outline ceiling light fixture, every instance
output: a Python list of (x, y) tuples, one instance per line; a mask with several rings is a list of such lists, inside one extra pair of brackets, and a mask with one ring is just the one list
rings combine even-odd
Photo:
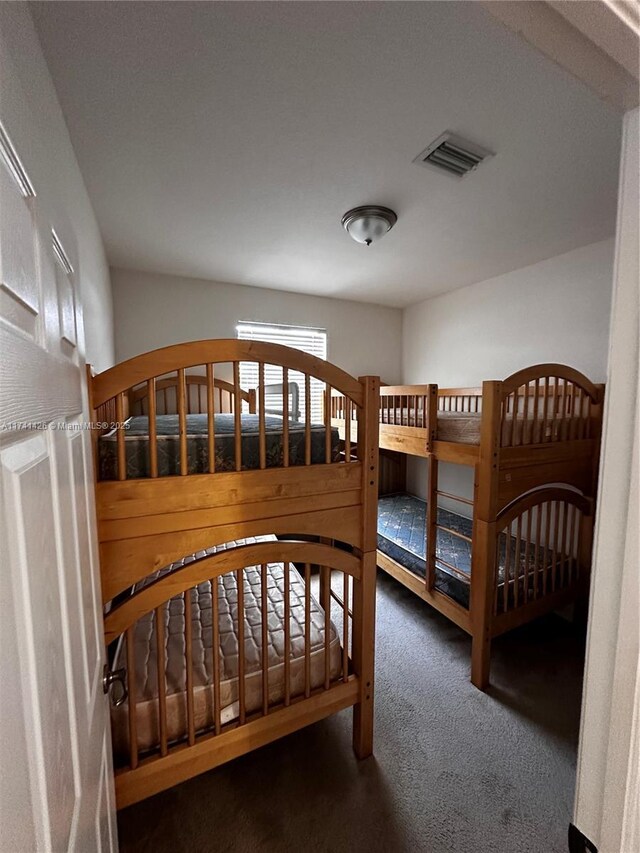
[(347, 232), (355, 241), (368, 246), (374, 241), (379, 239), (391, 229), (397, 220), (397, 214), (392, 210), (385, 207), (371, 205), (357, 207), (350, 210), (342, 217), (342, 225)]

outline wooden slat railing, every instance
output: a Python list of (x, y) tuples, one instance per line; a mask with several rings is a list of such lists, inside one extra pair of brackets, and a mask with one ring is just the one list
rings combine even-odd
[[(208, 399), (209, 391), (209, 378), (205, 368), (205, 373), (185, 373), (185, 406), (188, 414), (204, 414), (211, 410), (223, 413), (233, 413), (236, 395), (234, 383), (217, 377), (213, 383), (214, 400)], [(150, 401), (155, 398), (155, 407), (158, 414), (177, 414), (179, 381), (175, 376), (165, 376), (155, 379), (155, 395), (149, 386), (139, 385), (129, 390), (128, 395), (130, 415), (140, 416), (149, 414)], [(257, 411), (256, 391), (240, 389), (240, 397), (248, 412), (253, 413)]]
[(427, 428), (428, 392), (428, 386), (380, 386), (380, 423), (423, 428)]
[(443, 412), (463, 414), (480, 414), (482, 411), (482, 390), (480, 387), (464, 388), (442, 388), (438, 387), (438, 412)]
[[(325, 544), (284, 541), (265, 541), (222, 551), (162, 573), (108, 613), (105, 619), (106, 642), (126, 637), (124, 656), (129, 697), (123, 706), (114, 710), (114, 732), (126, 731), (126, 754), (117, 753), (116, 787), (128, 785), (127, 776), (138, 781), (137, 770), (144, 776), (153, 762), (169, 759), (180, 751), (219, 737), (222, 752), (226, 736), (233, 730), (306, 700), (313, 706), (319, 695), (354, 682), (351, 653), (355, 628), (351, 627), (354, 597), (362, 576), (362, 562), (357, 556)], [(202, 584), (210, 585), (212, 613), (208, 710), (203, 724), (203, 701), (197, 698), (194, 668), (198, 663), (194, 654), (194, 603)], [(336, 595), (322, 617), (324, 636), (320, 669), (312, 669), (312, 624), (317, 628), (317, 620), (312, 621), (311, 564), (317, 565), (330, 586), (332, 573), (341, 578), (342, 597)], [(148, 714), (149, 698), (142, 693), (144, 679), (135, 668), (145, 665), (146, 659), (136, 661), (135, 646), (148, 641), (149, 624), (153, 627), (149, 648), (155, 648), (156, 708), (157, 731), (153, 744), (141, 739), (154, 734), (142, 715)], [(276, 682), (277, 668), (269, 657), (273, 615), (273, 570), (282, 574), (282, 689), (277, 695), (271, 692), (270, 670)], [(228, 635), (223, 643), (220, 619), (232, 617), (237, 645), (237, 705), (229, 716), (229, 707), (221, 708), (223, 682), (231, 664)], [(258, 671), (255, 656), (249, 661), (245, 636), (250, 629), (247, 614), (246, 572), (254, 572), (259, 579), (260, 595), (251, 599), (260, 612), (251, 614), (251, 625), (259, 621)], [(167, 631), (169, 612), (180, 612), (180, 601), (184, 608), (183, 682), (176, 684), (176, 637)], [(253, 692), (250, 705), (247, 685), (249, 675), (260, 679), (259, 700)], [(304, 629), (296, 634), (297, 652), (294, 656), (292, 622), (294, 605), (298, 610), (295, 621)], [(222, 589), (235, 611), (229, 614), (219, 606)], [(339, 656), (331, 651), (336, 635), (342, 642)], [(293, 584), (305, 591), (293, 600)], [(301, 575), (294, 567), (294, 562), (305, 564)], [(184, 718), (175, 712), (180, 703), (185, 710)], [(122, 734), (115, 734), (117, 744), (122, 748)], [(313, 659), (318, 659), (318, 647), (313, 648)], [(176, 689), (182, 692), (176, 705)]]
[(501, 447), (511, 447), (560, 442), (594, 438), (596, 430), (595, 423), (602, 401), (602, 389), (592, 383), (582, 374), (572, 368), (558, 364), (544, 364), (533, 366), (510, 376), (501, 385)]
[(589, 568), (591, 502), (575, 491), (562, 487), (539, 489), (516, 501), (498, 515), (496, 526), (496, 546), (494, 584), (494, 615), (506, 614), (550, 594), (566, 591), (581, 580)]
[[(348, 452), (342, 461), (334, 452), (335, 433), (326, 416), (323, 422), (325, 433), (322, 443), (316, 442), (311, 412), (315, 382), (320, 382), (329, 396), (333, 388), (342, 394), (351, 419), (357, 421), (361, 414), (362, 388), (358, 382), (334, 366), (306, 354), (267, 344), (263, 355), (281, 356), (289, 362), (274, 365), (281, 370), (282, 384), (264, 385), (268, 367), (274, 361), (257, 360), (258, 387), (248, 391), (240, 386), (240, 361), (249, 362), (255, 351), (262, 356), (262, 347), (242, 341), (201, 342), (196, 351), (206, 353), (208, 343), (214, 356), (216, 349), (238, 356), (226, 364), (233, 374), (230, 382), (217, 375), (225, 363), (210, 361), (195, 366), (189, 358), (193, 345), (180, 345), (171, 349), (171, 359), (157, 359), (156, 368), (165, 372), (140, 379), (140, 361), (153, 368), (149, 353), (132, 360), (128, 372), (122, 364), (91, 379), (96, 421), (109, 412), (115, 415), (114, 434), (97, 440), (97, 449), (102, 448), (102, 441), (115, 440), (115, 479), (124, 480), (203, 472), (200, 467), (202, 451), (196, 438), (192, 451), (189, 437), (192, 429), (199, 435), (200, 427), (190, 420), (195, 415), (206, 415), (205, 472), (216, 473), (216, 414), (228, 412), (233, 415), (233, 470), (240, 471), (248, 467), (288, 467), (292, 464), (332, 464), (353, 459), (353, 454)], [(243, 459), (243, 412), (258, 415), (258, 460)], [(266, 437), (273, 432), (273, 396), (281, 392), (281, 432), (282, 451), (279, 465), (271, 449), (272, 441)], [(146, 415), (148, 424), (148, 449), (140, 437), (129, 448), (126, 419), (130, 415)], [(166, 414), (177, 414), (177, 441), (162, 435), (163, 458), (159, 454), (159, 417)], [(302, 378), (304, 415), (301, 432), (299, 425), (298, 378), (293, 383), (289, 374), (293, 369)], [(174, 372), (167, 376), (167, 365), (179, 362), (183, 349), (186, 354)], [(130, 380), (135, 383), (105, 398)], [(146, 469), (140, 462), (140, 453), (147, 454)], [(272, 419), (267, 429), (267, 414)], [(107, 474), (106, 479), (114, 479), (113, 474)]]

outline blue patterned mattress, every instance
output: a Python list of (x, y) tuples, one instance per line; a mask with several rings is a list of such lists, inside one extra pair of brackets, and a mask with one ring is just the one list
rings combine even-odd
[[(422, 579), (426, 578), (426, 503), (418, 498), (407, 493), (380, 497), (378, 508), (378, 549)], [(443, 530), (437, 530), (436, 555), (454, 567), (466, 578), (454, 574), (446, 567), (436, 562), (435, 588), (444, 593), (465, 607), (469, 607), (469, 580), (471, 568), (471, 544)], [(470, 537), (472, 532), (472, 521), (439, 507), (437, 523)]]
[[(420, 578), (426, 578), (426, 503), (415, 496), (401, 493), (379, 498), (378, 513), (378, 549)], [(469, 604), (471, 565), (471, 543), (444, 530), (437, 529), (435, 587), (466, 608)], [(526, 583), (531, 594), (537, 577), (538, 591), (542, 589), (544, 569), (551, 567), (553, 552), (547, 548), (526, 548), (524, 538), (518, 553), (516, 537), (501, 534), (498, 558), (498, 589), (504, 589), (504, 582), (507, 546), (510, 550), (508, 600), (512, 602), (515, 590), (513, 581), (517, 578), (518, 593), (521, 601)], [(472, 534), (472, 520), (438, 507), (438, 524), (471, 538)], [(563, 571), (563, 559), (559, 555), (555, 566), (558, 572)], [(498, 609), (503, 608), (503, 598), (501, 593), (498, 597)], [(454, 568), (455, 572), (437, 560), (443, 560)]]
[[(148, 418), (144, 416), (135, 416), (126, 421), (125, 440), (127, 478), (142, 478), (150, 476)], [(158, 415), (156, 419), (158, 471), (159, 476), (180, 475), (179, 417), (175, 415)], [(207, 414), (190, 414), (186, 415), (188, 474), (208, 473), (209, 469)], [(214, 418), (215, 448), (215, 471), (235, 471), (235, 457), (234, 414), (217, 413)], [(259, 469), (259, 416), (255, 414), (241, 414), (241, 470)], [(283, 458), (283, 418), (265, 415), (266, 467), (281, 467)], [(117, 480), (117, 436), (114, 430), (99, 438), (99, 480)], [(289, 465), (305, 465), (305, 424), (298, 422), (289, 422)], [(325, 425), (311, 423), (311, 464), (325, 463)], [(337, 428), (331, 430), (331, 461), (339, 461), (339, 436)]]

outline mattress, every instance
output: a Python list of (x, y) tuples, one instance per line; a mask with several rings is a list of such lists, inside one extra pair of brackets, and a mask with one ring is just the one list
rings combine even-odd
[[(195, 732), (211, 729), (216, 721), (213, 700), (212, 585), (208, 581), (191, 590), (192, 612), (192, 644)], [(162, 610), (165, 629), (165, 658), (167, 725), (168, 742), (185, 739), (187, 732), (184, 595), (171, 598)], [(159, 736), (155, 612), (138, 620), (134, 629), (137, 736), (140, 752), (158, 746)], [(238, 698), (238, 595), (236, 574), (217, 577), (219, 605), (220, 714), (222, 725), (233, 721), (239, 715)], [(244, 569), (245, 702), (248, 715), (262, 707), (262, 647), (261, 574), (259, 565)], [(268, 563), (267, 573), (268, 679), (270, 706), (284, 700), (284, 567), (282, 563)], [(305, 687), (305, 583), (292, 564), (290, 571), (290, 696), (303, 695)], [(321, 686), (325, 679), (325, 613), (311, 595), (310, 604), (310, 674), (311, 690)], [(111, 710), (114, 751), (121, 758), (128, 756), (128, 702)], [(240, 540), (187, 557), (148, 578), (145, 584), (188, 563), (226, 548), (276, 538), (272, 536), (259, 536)], [(329, 654), (331, 680), (341, 676), (342, 654), (338, 632), (330, 621)], [(114, 668), (126, 666), (126, 643), (124, 639), (116, 657)]]
[[(378, 507), (378, 549), (422, 579), (426, 578), (426, 503), (413, 495), (401, 494), (380, 497)], [(469, 607), (471, 567), (471, 543), (445, 530), (438, 529), (436, 543), (435, 588), (447, 595), (465, 608)], [(526, 571), (524, 539), (520, 549), (520, 563), (516, 561), (516, 539), (502, 534), (498, 562), (498, 586), (502, 586), (504, 582), (507, 546), (510, 550), (509, 580), (519, 579), (519, 595), (522, 595)], [(455, 513), (439, 507), (437, 515), (438, 524), (471, 538), (472, 534), (472, 521)], [(535, 550), (538, 568), (543, 569), (550, 561), (552, 552), (541, 547)], [(532, 591), (534, 581), (533, 549), (529, 549), (528, 581)], [(538, 576), (541, 583), (542, 572)], [(499, 597), (500, 607), (503, 600)]]
[[(127, 478), (148, 478), (150, 469), (148, 422), (147, 416), (133, 416), (126, 421), (125, 444)], [(180, 451), (179, 416), (175, 415), (158, 415), (156, 419), (158, 476), (180, 475)], [(208, 417), (206, 413), (186, 415), (188, 474), (208, 473), (209, 469), (208, 436)], [(217, 413), (214, 417), (215, 451), (215, 471), (235, 471), (235, 415), (227, 413)], [(259, 416), (254, 414), (241, 414), (241, 454), (242, 470), (260, 468), (259, 435)], [(266, 467), (278, 467), (282, 465), (283, 453), (283, 420), (279, 417), (265, 415)], [(99, 438), (98, 464), (100, 480), (117, 480), (117, 429)], [(289, 464), (293, 466), (305, 464), (305, 424), (297, 422), (289, 422)], [(325, 438), (326, 433), (324, 424), (311, 424), (311, 464), (326, 462)], [(339, 435), (337, 429), (331, 429), (331, 461), (339, 461)]]
[[(580, 422), (579, 418), (557, 418), (544, 424), (540, 417), (534, 424), (531, 416), (525, 421), (522, 416), (518, 417), (514, 426), (510, 416), (505, 419), (502, 429), (502, 446), (533, 444), (549, 441), (567, 440), (569, 436), (579, 434), (578, 426)], [(438, 412), (437, 427), (437, 440), (474, 445), (479, 445), (480, 441), (481, 413)], [(405, 407), (388, 410), (381, 410), (381, 416), (393, 427), (394, 415), (396, 425), (423, 427), (423, 416), (421, 410), (416, 418), (414, 410)]]
[[(413, 495), (397, 494), (378, 498), (378, 549), (422, 579), (426, 578), (426, 503)], [(471, 567), (471, 544), (443, 530), (437, 530), (436, 557), (444, 560), (458, 570), (459, 576), (436, 560), (435, 587), (465, 607), (469, 607), (469, 582)], [(472, 521), (445, 509), (438, 508), (438, 523), (471, 538)]]

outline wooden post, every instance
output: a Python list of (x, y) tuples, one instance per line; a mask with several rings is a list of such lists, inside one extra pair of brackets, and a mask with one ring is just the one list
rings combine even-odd
[(359, 377), (364, 391), (362, 408), (358, 415), (358, 456), (363, 468), (362, 491), (363, 533), (361, 567), (362, 574), (359, 581), (353, 581), (353, 622), (352, 655), (354, 671), (359, 680), (360, 693), (359, 702), (354, 706), (353, 733), (353, 748), (358, 758), (364, 759), (373, 753), (374, 668), (376, 572), (378, 473), (379, 391), (380, 382), (378, 377)]
[(481, 428), (478, 467), (478, 491), (476, 503), (476, 513), (479, 519), (490, 522), (495, 520), (497, 509), (497, 480), (502, 421), (501, 410), (501, 382), (485, 381), (483, 385), (483, 408), (481, 418)]
[(474, 503), (470, 611), (472, 635), (472, 659), (471, 682), (480, 689), (485, 690), (489, 685), (490, 662), (491, 624), (496, 582), (496, 527), (499, 451), (501, 440), (502, 416), (501, 410), (502, 398), (500, 382), (484, 381), (479, 456), (476, 472), (477, 492)]
[(580, 630), (586, 630), (589, 608), (590, 574), (592, 556), (595, 514), (594, 510), (595, 500), (591, 499), (591, 505), (589, 513), (582, 513), (579, 526), (579, 539), (577, 559), (578, 570), (577, 574), (578, 592), (574, 604), (573, 621)]
[(428, 477), (426, 540), (426, 568), (425, 581), (427, 590), (432, 591), (435, 585), (436, 569), (437, 539), (438, 483), (438, 460), (434, 453), (430, 453), (427, 459)]
[(379, 427), (378, 419), (379, 401), (379, 377), (359, 377), (359, 381), (363, 383), (363, 406), (359, 416), (357, 442), (358, 440), (358, 458), (362, 464), (363, 539), (362, 546), (362, 552), (377, 551), (377, 507), (378, 485), (378, 449)]
[(434, 383), (427, 386), (427, 444), (426, 449), (428, 454), (427, 461), (428, 474), (426, 536), (426, 567), (425, 582), (428, 591), (433, 590), (435, 583), (435, 569), (437, 545), (438, 471), (438, 462), (435, 452), (435, 443), (437, 436), (438, 386)]
[[(319, 602), (321, 607), (325, 613), (330, 613), (331, 603), (331, 570), (327, 567), (319, 566)], [(326, 537), (320, 537), (319, 540), (321, 544), (334, 545), (333, 540)]]
[(362, 555), (362, 579), (353, 583), (353, 626), (352, 649), (353, 668), (360, 681), (360, 700), (354, 707), (353, 726), (353, 747), (358, 759), (364, 759), (373, 753), (373, 723), (375, 658), (374, 654), (375, 638), (376, 551), (369, 551)]
[(429, 384), (427, 387), (427, 396), (426, 400), (427, 412), (427, 443), (426, 450), (428, 454), (434, 452), (434, 443), (437, 437), (438, 398), (438, 388), (437, 384)]
[(479, 689), (484, 691), (489, 686), (491, 635), (491, 619), (495, 597), (496, 529), (495, 522), (488, 523), (478, 519), (474, 524), (472, 576), (470, 603), (472, 634), (472, 655), (471, 682)]

